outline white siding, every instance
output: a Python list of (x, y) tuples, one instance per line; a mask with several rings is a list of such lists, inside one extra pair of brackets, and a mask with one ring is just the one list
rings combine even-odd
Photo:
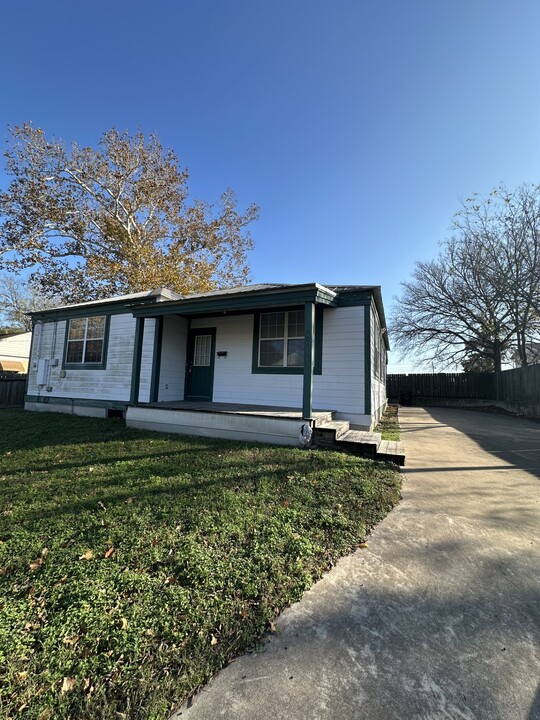
[[(66, 320), (36, 325), (31, 362), (29, 372), (28, 394), (46, 397), (77, 398), (103, 400), (128, 401), (130, 397), (135, 321), (131, 314), (111, 315), (106, 369), (65, 369), (65, 377), (61, 377), (66, 327)], [(44, 388), (36, 385), (37, 358), (58, 359), (58, 365), (49, 369), (48, 384), (53, 389), (49, 392)], [(142, 361), (148, 365), (148, 351), (152, 352), (152, 343), (145, 341), (146, 354)], [(153, 321), (147, 321), (148, 329), (153, 337)]]
[[(230, 402), (267, 405), (275, 405), (298, 408), (302, 407), (303, 375), (252, 374), (253, 325), (254, 315), (237, 315), (192, 320), (192, 328), (216, 328), (216, 351), (227, 351), (227, 358), (216, 358), (213, 401), (218, 402)], [(353, 422), (362, 423), (366, 421), (364, 411), (364, 307), (325, 309), (323, 324), (323, 360), (322, 375), (314, 375), (313, 409), (336, 410), (343, 417), (350, 417)]]
[(30, 351), (31, 336), (32, 332), (25, 332), (10, 337), (0, 339), (0, 360), (4, 360), (12, 362), (21, 362), (26, 370)]
[(353, 423), (362, 424), (366, 422), (364, 404), (365, 389), (364, 372), (364, 308), (359, 306), (325, 310), (323, 322), (323, 355), (322, 376), (314, 375), (313, 405), (315, 409), (325, 409), (337, 411), (339, 417), (350, 419)]
[(251, 373), (252, 365), (253, 331), (254, 315), (239, 315), (197, 319), (192, 320), (192, 328), (216, 328), (216, 351), (227, 351), (227, 358), (215, 358), (215, 366), (213, 402), (226, 402), (269, 405), (280, 405), (286, 407), (300, 407), (302, 403), (302, 375), (267, 375)]
[(187, 321), (183, 318), (176, 316), (164, 316), (159, 388), (158, 401), (173, 400), (182, 400), (184, 396), (185, 371), (187, 338)]
[(377, 423), (385, 409), (387, 400), (386, 391), (386, 363), (384, 367), (382, 374), (380, 373), (375, 350), (377, 341), (379, 343), (380, 351), (386, 358), (386, 351), (382, 332), (378, 314), (374, 305), (372, 305), (370, 314), (371, 318), (371, 402), (372, 404), (371, 413), (373, 420), (373, 424)]

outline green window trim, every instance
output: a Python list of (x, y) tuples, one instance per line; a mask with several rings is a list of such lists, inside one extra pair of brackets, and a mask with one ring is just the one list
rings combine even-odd
[[(63, 355), (62, 369), (95, 370), (102, 370), (106, 368), (109, 338), (110, 322), (110, 316), (102, 313), (88, 314), (83, 318), (71, 318), (66, 320), (66, 324)], [(105, 317), (104, 333), (103, 334), (101, 360), (98, 362), (68, 362), (69, 339), (70, 325), (72, 320), (77, 319), (83, 319), (87, 320), (96, 317)], [(85, 329), (84, 348), (88, 339), (86, 335), (88, 329)]]
[[(268, 312), (275, 312), (304, 311), (304, 306), (294, 306), (292, 307), (286, 307), (261, 310), (254, 313), (253, 343), (252, 360), (252, 374), (286, 374), (304, 375), (304, 366), (279, 366), (275, 367), (259, 366), (260, 319), (261, 315)], [(315, 362), (313, 371), (315, 375), (322, 375), (323, 336), (323, 318), (324, 308), (321, 306), (316, 306), (315, 319)]]

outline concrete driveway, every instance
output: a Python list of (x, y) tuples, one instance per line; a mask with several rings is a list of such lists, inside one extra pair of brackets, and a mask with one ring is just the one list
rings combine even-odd
[(277, 634), (259, 651), (241, 658), (222, 671), (192, 702), (173, 717), (181, 720), (212, 720), (219, 718), (239, 720), (474, 720), (540, 720), (540, 424), (503, 416), (447, 409), (402, 408), (400, 416), (407, 455), (402, 503), (375, 529), (366, 548), (344, 559), (295, 605), (284, 612), (277, 623)]

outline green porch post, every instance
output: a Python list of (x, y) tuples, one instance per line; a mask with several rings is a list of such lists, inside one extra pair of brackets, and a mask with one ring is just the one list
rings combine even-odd
[(303, 406), (302, 411), (304, 420), (311, 420), (313, 412), (312, 402), (313, 392), (313, 377), (315, 353), (315, 302), (306, 302), (304, 308), (304, 331), (305, 335), (304, 342), (304, 362), (303, 385)]
[(139, 397), (140, 375), (144, 332), (144, 317), (137, 317), (136, 320), (132, 369), (131, 382), (131, 388), (130, 405), (137, 405)]
[(157, 402), (159, 394), (159, 384), (161, 361), (162, 340), (163, 334), (163, 326), (164, 316), (159, 316), (155, 318), (154, 341), (151, 379), (150, 394), (150, 402)]

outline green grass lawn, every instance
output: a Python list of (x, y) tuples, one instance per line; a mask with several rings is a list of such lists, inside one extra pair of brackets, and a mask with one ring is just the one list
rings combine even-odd
[(388, 405), (378, 425), (374, 428), (374, 432), (381, 433), (382, 439), (385, 440), (400, 441), (400, 429), (398, 417), (398, 405)]
[(266, 635), (276, 614), (299, 597), (338, 558), (354, 549), (399, 499), (400, 476), (393, 467), (339, 453), (253, 445), (127, 430), (121, 421), (5, 410), (0, 411), (0, 717), (45, 719), (165, 719), (172, 708), (206, 682), (223, 665)]

